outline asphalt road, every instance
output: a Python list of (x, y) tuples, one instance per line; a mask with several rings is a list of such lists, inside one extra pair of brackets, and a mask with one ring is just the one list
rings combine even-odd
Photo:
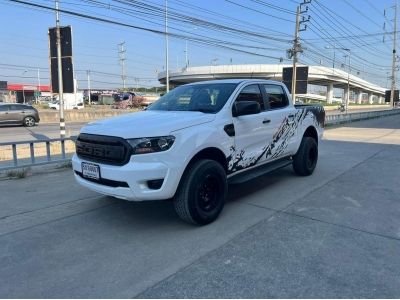
[(274, 297), (287, 298), (400, 298), (400, 292), (400, 150), (400, 116), (365, 121), (327, 130), (320, 146), (320, 159), (315, 173), (309, 177), (296, 177), (289, 167), (247, 183), (230, 187), (229, 200), (219, 220), (205, 227), (196, 227), (183, 223), (176, 217), (170, 202), (133, 203), (102, 196), (82, 188), (75, 183), (70, 170), (29, 177), (24, 179), (0, 181), (0, 298), (123, 298), (127, 297), (166, 298), (226, 298), (251, 297), (264, 298)]
[[(5, 142), (36, 140), (46, 139), (53, 138), (59, 138), (59, 124), (55, 123), (40, 123), (34, 127), (28, 128), (21, 126), (0, 126), (0, 143)], [(66, 137), (77, 135), (81, 127), (88, 122), (74, 122), (72, 123), (66, 123)], [(361, 112), (375, 110), (386, 110), (387, 107), (378, 108), (380, 107), (372, 109), (361, 109), (351, 110), (351, 112)], [(338, 110), (330, 110), (325, 113), (330, 114), (341, 114)]]

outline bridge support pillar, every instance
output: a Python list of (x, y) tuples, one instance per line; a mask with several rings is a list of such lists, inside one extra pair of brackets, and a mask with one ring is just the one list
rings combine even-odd
[(371, 93), (369, 93), (368, 96), (368, 100), (369, 104), (373, 104), (373, 96), (375, 96)]
[(378, 96), (378, 104), (382, 104), (384, 101), (384, 100), (383, 96)]
[(363, 94), (362, 91), (359, 91), (357, 95), (357, 102), (356, 100), (357, 104), (361, 104), (362, 102), (362, 98)]
[(349, 94), (349, 98), (350, 96), (350, 91), (347, 87), (345, 88), (344, 89), (344, 90), (342, 102), (344, 104), (346, 104), (347, 98)]
[(329, 83), (327, 87), (327, 92), (326, 99), (328, 104), (331, 104), (333, 99), (333, 92), (334, 86), (333, 88), (333, 83)]

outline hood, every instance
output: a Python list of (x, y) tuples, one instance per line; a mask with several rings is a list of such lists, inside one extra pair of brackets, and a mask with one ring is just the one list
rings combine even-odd
[(207, 114), (199, 112), (178, 111), (174, 112), (168, 111), (141, 111), (143, 112), (130, 113), (120, 116), (89, 123), (81, 129), (81, 133), (114, 136), (125, 138), (153, 137), (169, 135), (171, 132), (189, 127), (194, 126), (213, 121), (215, 118), (215, 114)]

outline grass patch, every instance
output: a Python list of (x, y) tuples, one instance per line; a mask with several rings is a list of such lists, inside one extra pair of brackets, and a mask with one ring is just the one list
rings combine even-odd
[(10, 170), (6, 172), (7, 177), (12, 178), (20, 179), (25, 178), (28, 174), (29, 169), (21, 168), (23, 169)]
[(58, 165), (57, 168), (58, 169), (72, 169), (72, 162), (71, 160), (66, 162), (65, 162)]

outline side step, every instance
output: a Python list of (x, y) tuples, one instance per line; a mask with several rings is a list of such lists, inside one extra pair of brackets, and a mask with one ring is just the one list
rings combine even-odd
[(252, 168), (246, 171), (244, 171), (236, 175), (236, 174), (231, 177), (228, 178), (228, 183), (231, 184), (238, 184), (246, 182), (261, 176), (292, 164), (292, 161), (290, 157), (286, 157), (257, 167)]

